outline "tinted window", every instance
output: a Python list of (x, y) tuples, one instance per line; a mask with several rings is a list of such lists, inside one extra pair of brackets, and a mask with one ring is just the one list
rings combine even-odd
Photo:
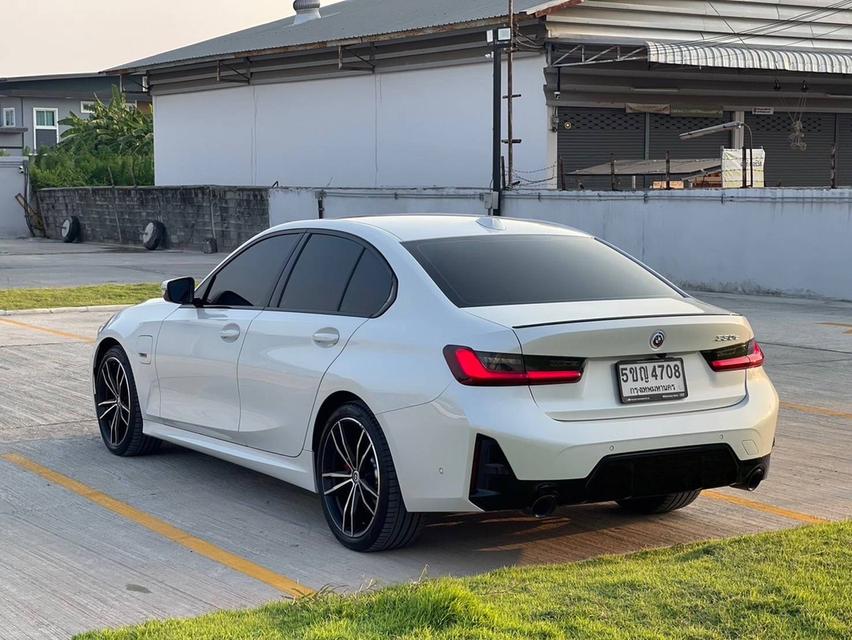
[(341, 237), (326, 235), (313, 235), (302, 251), (288, 280), (280, 305), (284, 310), (318, 313), (337, 313), (339, 309), (349, 281), (364, 249), (360, 244)]
[(663, 297), (679, 295), (675, 290), (643, 267), (597, 240), (587, 237), (561, 236), (483, 236), (440, 239), (412, 242), (405, 245), (447, 296), (459, 307), (468, 307)]
[(284, 265), (292, 253), (301, 236), (297, 234), (270, 237), (259, 242), (237, 256), (216, 274), (206, 297), (206, 304), (214, 306), (249, 307), (265, 307), (279, 278)]
[(355, 270), (345, 294), (340, 308), (340, 312), (347, 315), (359, 317), (371, 317), (377, 314), (387, 302), (390, 297), (393, 286), (393, 276), (387, 264), (374, 252), (367, 250), (363, 254)]

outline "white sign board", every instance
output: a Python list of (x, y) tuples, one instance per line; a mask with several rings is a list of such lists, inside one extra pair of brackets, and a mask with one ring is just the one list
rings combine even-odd
[[(723, 149), (722, 156), (722, 188), (743, 188), (743, 149)], [(751, 188), (763, 188), (765, 184), (765, 161), (766, 157), (764, 149), (746, 149), (747, 158), (745, 164), (747, 174), (745, 179)], [(749, 168), (748, 156), (752, 157), (752, 169)]]

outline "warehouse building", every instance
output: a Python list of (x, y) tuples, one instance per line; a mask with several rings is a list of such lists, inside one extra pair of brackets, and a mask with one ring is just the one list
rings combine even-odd
[[(144, 74), (154, 101), (157, 184), (288, 185), (343, 187), (492, 187), (493, 50), (488, 35), (507, 23), (507, 0), (349, 0), (321, 7), (316, 0), (295, 0), (296, 16), (124, 65), (109, 73)], [(802, 187), (852, 185), (852, 2), (797, 0), (652, 0), (644, 3), (619, 0), (516, 0), (513, 123), (515, 137), (513, 183), (523, 187), (614, 189), (650, 186), (653, 180), (576, 176), (573, 172), (616, 160), (719, 159), (722, 147), (754, 146), (766, 150), (766, 186)], [(749, 127), (682, 142), (679, 134), (732, 120), (743, 120)]]

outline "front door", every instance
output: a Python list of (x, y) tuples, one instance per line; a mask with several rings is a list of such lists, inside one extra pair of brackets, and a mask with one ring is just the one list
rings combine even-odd
[(235, 440), (239, 430), (240, 404), (237, 371), (240, 353), (252, 323), (267, 305), (286, 264), (302, 234), (284, 234), (265, 238), (251, 245), (233, 257), (208, 278), (199, 289), (200, 300), (197, 306), (180, 307), (164, 321), (157, 341), (155, 361), (160, 393), (160, 409), (158, 418), (167, 425), (226, 440)]
[(297, 456), (302, 452), (318, 390), (328, 369), (342, 352), (358, 328), (383, 309), (392, 297), (395, 278), (386, 262), (374, 249), (350, 237), (314, 232), (304, 246), (286, 280), (286, 285), (275, 310), (265, 310), (252, 324), (241, 354), (239, 370), (239, 389), (241, 400), (240, 442), (254, 448), (289, 456)]

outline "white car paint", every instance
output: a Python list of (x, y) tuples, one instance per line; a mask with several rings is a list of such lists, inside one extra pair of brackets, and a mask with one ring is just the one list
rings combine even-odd
[[(372, 410), (389, 443), (406, 507), (410, 512), (479, 511), (469, 499), (474, 444), (478, 434), (497, 439), (519, 480), (566, 480), (586, 477), (604, 457), (616, 454), (728, 442), (739, 461), (763, 458), (772, 452), (778, 412), (778, 397), (763, 368), (714, 374), (698, 352), (718, 348), (717, 335), (735, 335), (744, 342), (755, 337), (746, 319), (680, 295), (673, 288), (671, 298), (460, 309), (448, 299), (401, 242), (440, 237), (500, 234), (588, 236), (575, 230), (532, 222), (503, 220), (503, 230), (481, 225), (475, 217), (394, 216), (389, 217), (289, 223), (258, 236), (289, 230), (329, 230), (351, 234), (371, 244), (389, 261), (398, 281), (395, 301), (383, 314), (370, 320), (264, 310), (204, 310), (153, 300), (120, 313), (100, 331), (98, 349), (118, 341), (130, 357), (147, 434), (234, 462), (315, 491), (313, 446), (317, 417), (325, 402), (340, 392), (357, 396)], [(449, 344), (468, 345), (479, 351), (513, 354), (566, 354), (588, 358), (588, 369), (579, 385), (473, 387), (460, 384), (451, 373), (441, 351)], [(667, 352), (684, 358), (691, 394), (684, 400), (632, 406), (618, 403), (611, 369), (618, 360), (654, 355), (647, 336), (663, 327), (669, 339)], [(153, 336), (154, 360), (135, 349), (142, 336)], [(340, 336), (333, 344), (315, 342), (334, 331)], [(237, 327), (240, 333), (223, 340), (220, 332)]]

